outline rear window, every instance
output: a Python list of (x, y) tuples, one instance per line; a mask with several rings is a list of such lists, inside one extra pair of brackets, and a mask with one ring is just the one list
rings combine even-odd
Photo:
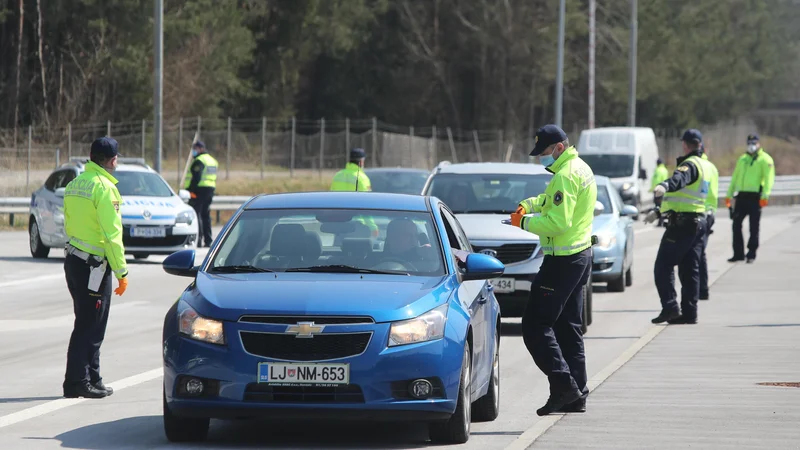
[(528, 175), (524, 174), (437, 174), (433, 178), (426, 194), (440, 198), (455, 214), (476, 213), (510, 214), (516, 210), (520, 201), (543, 193), (552, 177), (551, 174)]

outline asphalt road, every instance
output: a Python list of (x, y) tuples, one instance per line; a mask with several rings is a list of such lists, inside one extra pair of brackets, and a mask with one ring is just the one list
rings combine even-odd
[[(161, 331), (164, 314), (190, 280), (165, 274), (159, 264), (163, 257), (152, 257), (145, 262), (131, 261), (130, 287), (123, 297), (114, 296), (107, 336), (102, 348), (101, 367), (106, 383), (117, 389), (113, 396), (100, 400), (61, 400), (66, 350), (73, 319), (72, 307), (63, 276), (63, 257), (54, 250), (47, 261), (33, 261), (28, 254), (26, 232), (0, 233), (0, 378), (0, 448), (32, 450), (62, 448), (97, 449), (153, 449), (174, 447), (164, 438), (161, 414)], [(650, 320), (660, 309), (652, 277), (652, 268), (662, 231), (637, 223), (633, 286), (618, 294), (605, 293), (602, 285), (595, 286), (594, 321), (586, 336), (589, 377), (598, 374), (651, 328)], [(428, 446), (425, 426), (316, 423), (284, 424), (265, 422), (213, 422), (208, 443), (180, 448), (420, 448)], [(470, 442), (457, 448), (504, 449), (539, 420), (534, 411), (546, 401), (548, 389), (545, 377), (536, 368), (523, 345), (518, 320), (505, 320), (501, 348), (501, 414), (495, 422), (474, 424)], [(725, 261), (730, 255), (730, 220), (720, 216), (709, 249), (710, 277), (714, 280), (730, 267)], [(799, 208), (769, 208), (761, 221), (764, 239), (790, 227), (800, 214)]]

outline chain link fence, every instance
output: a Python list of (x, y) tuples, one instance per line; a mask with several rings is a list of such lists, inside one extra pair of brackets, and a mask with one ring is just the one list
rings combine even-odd
[[(523, 135), (496, 130), (457, 130), (445, 127), (402, 127), (375, 120), (331, 120), (209, 119), (197, 117), (163, 122), (161, 174), (169, 181), (180, 181), (194, 137), (198, 135), (213, 156), (220, 161), (220, 179), (308, 176), (312, 174), (334, 173), (345, 165), (350, 147), (362, 147), (367, 153), (366, 167), (406, 167), (432, 170), (439, 162), (447, 160), (454, 163), (499, 161), (528, 162), (532, 139), (528, 132)], [(107, 135), (118, 140), (122, 156), (145, 158), (152, 166), (154, 161), (153, 122), (144, 120), (140, 122), (86, 124), (48, 129), (32, 126), (17, 131), (15, 144), (12, 130), (0, 130), (0, 196), (27, 196), (42, 183), (54, 168), (72, 158), (88, 156), (90, 143), (97, 137)], [(747, 134), (755, 132), (755, 125), (748, 120), (740, 120), (701, 128), (706, 147), (711, 155), (729, 154), (743, 148)], [(683, 129), (657, 129), (656, 133), (662, 158), (670, 162), (682, 154), (680, 139)], [(583, 127), (577, 125), (566, 129), (572, 144), (576, 145)]]

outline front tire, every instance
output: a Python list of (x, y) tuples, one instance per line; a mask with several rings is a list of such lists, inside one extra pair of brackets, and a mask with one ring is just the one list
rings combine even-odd
[(209, 431), (210, 419), (181, 418), (174, 415), (170, 410), (167, 404), (165, 395), (162, 391), (163, 409), (163, 421), (165, 433), (168, 440), (172, 442), (200, 442), (206, 440)]
[(627, 282), (627, 272), (625, 271), (626, 259), (623, 259), (622, 264), (622, 272), (618, 278), (614, 280), (608, 282), (607, 287), (609, 292), (624, 292), (626, 286), (630, 286)]
[(432, 442), (438, 444), (461, 444), (466, 443), (469, 439), (471, 423), (471, 355), (469, 343), (465, 347), (462, 362), (462, 369), (461, 380), (459, 386), (457, 406), (453, 415), (447, 421), (439, 422), (434, 422), (429, 425), (429, 435)]
[(500, 356), (499, 352), (500, 338), (499, 327), (495, 339), (495, 350), (492, 365), (492, 372), (487, 394), (480, 398), (472, 405), (473, 411), (473, 420), (480, 422), (486, 422), (493, 421), (499, 416), (500, 398)]
[(632, 274), (632, 269), (633, 263), (631, 263), (631, 265), (626, 272), (625, 279), (626, 279), (625, 284), (628, 288), (632, 286), (633, 279)]
[(29, 220), (29, 245), (31, 254), (33, 258), (42, 259), (48, 257), (50, 249), (42, 242), (39, 229), (38, 224), (32, 215)]

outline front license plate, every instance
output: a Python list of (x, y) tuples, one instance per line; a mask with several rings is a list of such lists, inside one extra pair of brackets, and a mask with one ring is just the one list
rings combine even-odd
[(304, 385), (321, 386), (344, 385), (349, 384), (349, 364), (332, 364), (264, 362), (258, 364), (258, 382), (281, 386)]
[(511, 278), (499, 278), (497, 279), (491, 280), (495, 293), (510, 293), (515, 291), (515, 279)]
[(166, 236), (166, 229), (162, 227), (131, 227), (131, 237), (154, 238), (162, 238)]

